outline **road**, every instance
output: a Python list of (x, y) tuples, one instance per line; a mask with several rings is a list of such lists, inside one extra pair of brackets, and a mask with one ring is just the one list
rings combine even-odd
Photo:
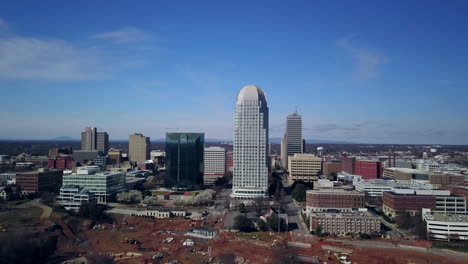
[(432, 254), (449, 258), (453, 258), (464, 259), (468, 258), (468, 254), (464, 253), (445, 250), (433, 248), (427, 248), (411, 246), (398, 244), (396, 245), (392, 243), (384, 242), (373, 241), (353, 240), (328, 239), (327, 239), (327, 241), (335, 242), (339, 242), (343, 244), (348, 245), (354, 246), (360, 248), (394, 249), (407, 251), (409, 250), (425, 252)]
[(412, 240), (412, 236), (409, 235), (403, 231), (399, 229), (394, 225), (387, 221), (382, 217), (371, 210), (367, 211), (369, 212), (375, 216), (380, 218), (381, 222), (386, 226), (392, 230), (394, 232), (399, 234), (403, 237), (406, 237)]
[(288, 215), (288, 220), (290, 224), (296, 224), (298, 228), (298, 229), (293, 230), (294, 233), (306, 233), (308, 234), (309, 232), (306, 225), (303, 221), (301, 214), (301, 208), (297, 206), (297, 205), (290, 196), (287, 196), (283, 198), (285, 202), (287, 202), (285, 210)]
[(52, 212), (52, 208), (36, 200), (32, 200), (25, 202), (11, 207), (16, 208), (20, 208), (22, 209), (34, 206), (41, 208), (43, 211), (40, 217), (41, 219), (48, 218)]

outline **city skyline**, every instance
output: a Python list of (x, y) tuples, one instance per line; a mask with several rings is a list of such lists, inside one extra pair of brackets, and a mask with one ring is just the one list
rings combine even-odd
[(297, 107), (303, 118), (303, 138), (308, 139), (390, 144), (468, 144), (468, 110), (465, 106), (468, 96), (466, 73), (468, 69), (467, 55), (468, 37), (464, 33), (468, 20), (463, 13), (468, 3), (457, 0), (443, 6), (428, 0), (422, 5), (415, 3), (376, 3), (364, 0), (361, 6), (346, 2), (326, 3), (297, 3), (290, 5), (269, 2), (255, 3), (160, 3), (148, 2), (130, 5), (124, 3), (79, 5), (74, 3), (46, 2), (25, 4), (20, 2), (0, 3), (0, 88), (3, 108), (0, 112), (0, 139), (49, 139), (67, 135), (77, 140), (83, 127), (92, 126), (109, 133), (110, 140), (124, 140), (135, 131), (156, 139), (163, 139), (166, 132), (204, 132), (207, 138), (233, 140), (233, 115), (232, 100), (240, 87), (253, 83), (263, 88), (268, 95), (270, 111), (270, 138), (281, 138), (285, 130), (285, 117)]

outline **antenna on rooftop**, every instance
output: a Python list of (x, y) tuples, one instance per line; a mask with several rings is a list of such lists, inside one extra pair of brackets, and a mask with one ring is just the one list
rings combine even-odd
[(298, 106), (296, 104), (295, 109), (295, 114), (299, 113), (298, 112)]

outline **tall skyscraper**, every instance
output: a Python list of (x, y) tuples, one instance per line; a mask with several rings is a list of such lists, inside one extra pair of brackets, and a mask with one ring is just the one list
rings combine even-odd
[[(299, 154), (303, 153), (303, 149), (302, 126), (302, 117), (297, 112), (287, 116), (285, 140), (286, 146), (286, 160), (289, 156), (293, 156), (295, 154)], [(283, 164), (288, 164), (287, 160)]]
[(109, 138), (107, 133), (105, 132), (97, 132), (97, 129), (94, 127), (86, 127), (85, 131), (81, 133), (81, 150), (89, 151), (96, 150), (101, 151), (105, 154), (107, 154), (109, 146)]
[(204, 142), (204, 133), (166, 133), (166, 175), (165, 186), (179, 190), (190, 189), (198, 189), (202, 187), (203, 183), (203, 176), (204, 164), (203, 160)]
[(233, 150), (234, 154), (233, 177), (233, 190), (231, 197), (234, 201), (239, 200), (251, 200), (257, 197), (263, 197), (267, 195), (268, 181), (268, 115), (269, 111), (265, 94), (262, 89), (254, 85), (247, 85), (240, 90), (237, 96), (234, 117), (234, 137)]
[(135, 162), (138, 164), (144, 162), (150, 158), (150, 138), (146, 137), (141, 134), (139, 134), (135, 133), (135, 134), (129, 136), (129, 159), (131, 162)]

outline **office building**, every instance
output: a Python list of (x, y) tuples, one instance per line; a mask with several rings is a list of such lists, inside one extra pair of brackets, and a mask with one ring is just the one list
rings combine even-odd
[(46, 192), (50, 192), (57, 193), (62, 185), (63, 170), (53, 170), (45, 169), (41, 168), (36, 171), (22, 172), (16, 172), (16, 182), (21, 188), (22, 193), (27, 194)]
[(108, 155), (110, 162), (112, 162), (114, 164), (120, 164), (122, 161), (122, 154), (121, 150), (112, 148), (108, 151)]
[(381, 175), (381, 165), (380, 161), (368, 160), (356, 160), (355, 163), (355, 169), (354, 174), (359, 175), (363, 177), (363, 179), (377, 179), (382, 178)]
[(281, 161), (282, 166), (286, 171), (288, 164), (287, 147), (286, 134), (282, 137), (280, 148), (281, 148), (281, 157), (280, 155)]
[(53, 148), (48, 150), (48, 156), (53, 159), (60, 155), (71, 155), (73, 151), (72, 148)]
[(227, 152), (226, 157), (226, 168), (227, 172), (233, 172), (233, 153), (234, 152), (231, 151)]
[(357, 176), (353, 178), (353, 184), (356, 190), (361, 192), (365, 192), (369, 197), (382, 197), (383, 192), (390, 192), (394, 188), (419, 189), (431, 190), (435, 188), (431, 184), (418, 183), (414, 183), (405, 181), (401, 182), (402, 181), (389, 180), (377, 179), (363, 180), (361, 176)]
[(94, 150), (78, 150), (73, 152), (73, 158), (75, 162), (83, 164), (83, 163), (94, 162), (94, 161), (98, 156), (102, 156), (103, 154), (103, 152), (102, 151)]
[(135, 133), (135, 134), (129, 136), (129, 161), (134, 162), (138, 164), (143, 163), (148, 160), (150, 159), (150, 138), (146, 137), (141, 134), (139, 134)]
[[(303, 153), (303, 149), (302, 126), (302, 117), (297, 112), (287, 116), (286, 123), (285, 144), (286, 142), (286, 154), (287, 154), (285, 158), (288, 159), (295, 154), (299, 154)], [(289, 163), (286, 159), (284, 163), (289, 165)]]
[(203, 171), (204, 167), (203, 162), (204, 138), (204, 133), (166, 133), (166, 177), (165, 181), (166, 187), (172, 188), (177, 190), (194, 189), (200, 189), (203, 185)]
[(110, 163), (109, 159), (107, 155), (98, 155), (94, 160), (94, 164), (98, 166), (103, 170), (105, 170), (107, 165), (108, 164)]
[(423, 171), (415, 169), (401, 168), (385, 168), (383, 171), (383, 177), (401, 181), (410, 181), (414, 180), (419, 181), (428, 181), (429, 179), (429, 174), (427, 171)]
[(321, 170), (321, 158), (316, 156), (312, 154), (295, 154), (292, 156), (288, 157), (288, 161), (289, 165), (288, 164), (289, 172), (288, 180), (291, 184), (295, 181), (311, 182), (312, 181), (317, 180)]
[(365, 208), (366, 201), (364, 193), (353, 190), (343, 189), (316, 189), (312, 190), (308, 190), (306, 193), (306, 210), (309, 215), (312, 212), (321, 212), (326, 211), (330, 209), (334, 209), (341, 212), (349, 212), (361, 208)]
[(429, 209), (423, 208), (422, 213), (423, 218), (426, 223), (427, 233), (427, 238), (430, 240), (440, 240), (449, 241), (468, 240), (468, 215), (448, 215), (436, 212)]
[(338, 173), (342, 171), (342, 165), (340, 161), (331, 161), (327, 162), (323, 162), (322, 166), (323, 168), (323, 175), (327, 177), (330, 177), (332, 173)]
[(93, 127), (87, 127), (84, 132), (81, 133), (81, 150), (89, 151), (96, 150), (100, 151), (106, 154), (107, 154), (109, 146), (109, 138), (107, 133), (105, 132), (97, 132), (97, 128)]
[(366, 211), (354, 211), (352, 212), (315, 212), (310, 214), (310, 231), (314, 231), (320, 226), (323, 232), (327, 232), (335, 235), (342, 236), (348, 233), (352, 233), (356, 234), (361, 233), (369, 234), (376, 233), (380, 233), (381, 229), (381, 225), (380, 218)]
[(465, 197), (467, 200), (468, 202), (468, 187), (462, 186), (449, 185), (447, 186), (442, 186), (441, 189), (449, 190), (450, 192), (451, 193), (455, 195)]
[(77, 169), (76, 173), (68, 174), (63, 176), (63, 185), (65, 186), (70, 185), (82, 187), (92, 193), (96, 196), (97, 202), (102, 204), (114, 200), (116, 194), (125, 191), (125, 172), (99, 172), (99, 166), (87, 166), (85, 167), (81, 167)]
[(224, 148), (220, 147), (209, 147), (204, 149), (204, 177), (203, 175), (205, 185), (213, 185), (217, 179), (223, 177), (226, 171), (226, 153)]
[(428, 179), (429, 183), (434, 185), (436, 186), (453, 185), (464, 186), (465, 182), (465, 175), (460, 174), (444, 173), (437, 173), (437, 172), (433, 174), (430, 174)]
[(74, 168), (75, 166), (75, 162), (72, 156), (58, 156), (57, 157), (53, 159), (49, 159), (48, 164), (48, 168), (51, 169), (67, 169), (69, 170)]
[(350, 174), (354, 175), (355, 173), (355, 167), (356, 159), (355, 157), (351, 157), (343, 156), (342, 159), (342, 171), (347, 173)]
[(262, 89), (254, 85), (249, 85), (242, 88), (237, 95), (234, 117), (234, 139), (233, 148), (234, 156), (233, 179), (233, 190), (231, 195), (232, 201), (236, 201), (243, 200), (250, 201), (254, 198), (267, 196), (268, 182), (268, 118), (269, 111), (265, 94)]
[(60, 193), (57, 199), (62, 206), (67, 210), (71, 210), (78, 211), (80, 207), (84, 205), (95, 204), (97, 201), (94, 194), (82, 187), (76, 186), (71, 186), (67, 185), (60, 188)]
[(391, 218), (403, 213), (407, 213), (414, 215), (421, 212), (421, 208), (427, 208), (440, 213), (449, 214), (466, 214), (466, 198), (464, 197), (453, 195), (447, 190), (420, 190), (401, 188), (393, 188), (392, 191), (383, 193), (383, 212)]

